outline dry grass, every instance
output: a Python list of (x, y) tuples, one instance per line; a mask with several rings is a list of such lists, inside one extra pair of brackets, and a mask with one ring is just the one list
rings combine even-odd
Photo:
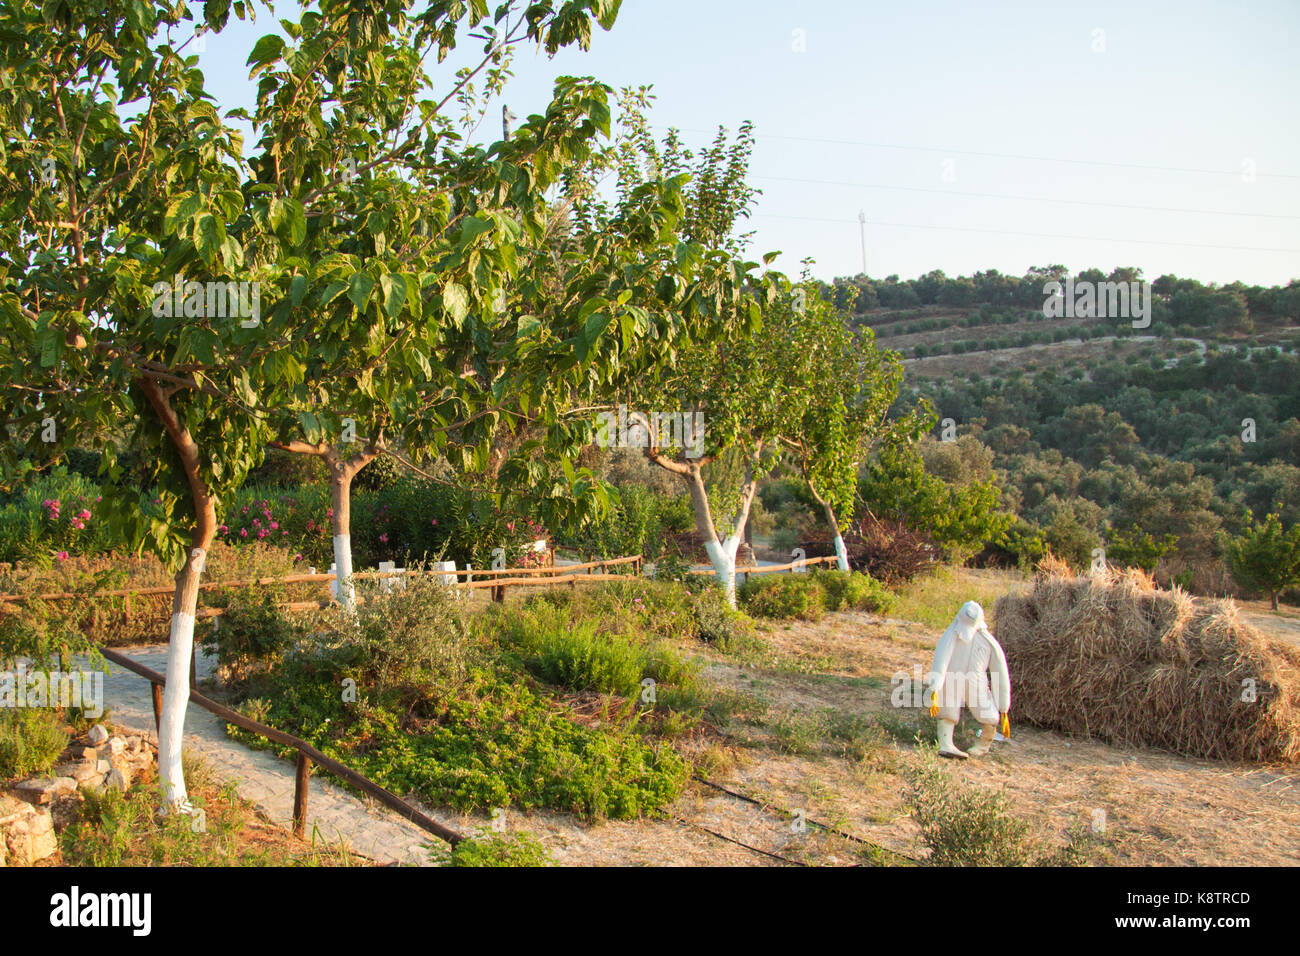
[(1300, 757), (1300, 657), (1294, 648), (1269, 640), (1240, 618), (1231, 600), (1197, 600), (1179, 590), (1158, 590), (1144, 573), (1133, 571), (1074, 576), (1057, 567), (1044, 567), (1027, 597), (1008, 596), (997, 602), (997, 634), (1007, 653), (1015, 696), (1013, 717), (1049, 728), (1126, 745), (1144, 745), (1211, 759), (1291, 762)]

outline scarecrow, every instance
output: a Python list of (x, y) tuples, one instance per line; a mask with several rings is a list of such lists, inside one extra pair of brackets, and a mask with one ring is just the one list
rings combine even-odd
[[(1011, 701), (1010, 679), (1005, 655), (1002, 648), (987, 628), (981, 606), (973, 600), (963, 605), (954, 620), (939, 640), (927, 681), (931, 716), (938, 718), (939, 756), (960, 759), (988, 752), (998, 729), (1004, 739), (1010, 736), (1008, 713)], [(966, 753), (957, 748), (953, 741), (953, 733), (964, 705), (982, 726), (977, 743)]]

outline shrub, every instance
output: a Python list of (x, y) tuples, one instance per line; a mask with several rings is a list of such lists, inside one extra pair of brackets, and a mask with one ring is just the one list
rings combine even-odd
[[(658, 809), (676, 800), (689, 779), (690, 767), (671, 746), (651, 744), (612, 721), (598, 728), (587, 727), (570, 718), (555, 702), (542, 697), (514, 676), (473, 668), (459, 695), (430, 695), (411, 703), (378, 694), (354, 704), (343, 704), (338, 689), (351, 659), (333, 652), (289, 659), (272, 681), (258, 687), (260, 719), (301, 737), (394, 792), (470, 811), (514, 805), (524, 809), (542, 806), (577, 814), (590, 822), (606, 818), (631, 819)], [(287, 757), (294, 751), (228, 725), (227, 733), (255, 749), (272, 749)]]
[(921, 749), (921, 764), (904, 773), (908, 783), (907, 803), (921, 831), (923, 841), (930, 850), (928, 864), (936, 866), (1017, 866), (1056, 864), (1076, 862), (1069, 846), (1063, 851), (1044, 848), (1032, 835), (1029, 823), (1011, 815), (1002, 794), (956, 781), (940, 766), (936, 751), (929, 746)]
[(284, 599), (283, 591), (275, 587), (253, 591), (241, 589), (217, 598), (224, 603), (225, 613), (219, 618), (214, 618), (212, 630), (204, 641), (205, 645), (214, 649), (219, 664), (236, 675), (243, 675), (272, 666), (294, 642), (296, 634), (294, 623), (279, 605)]
[(722, 651), (734, 650), (737, 645), (752, 641), (755, 637), (753, 624), (747, 616), (729, 605), (723, 590), (716, 585), (706, 584), (694, 595), (693, 612), (697, 634), (703, 642), (717, 646)]
[(755, 577), (742, 584), (739, 590), (740, 600), (750, 612), (758, 616), (782, 620), (795, 619), (814, 621), (819, 620), (825, 609), (825, 592), (814, 576), (808, 573), (788, 574), (777, 573)]
[(554, 862), (543, 844), (529, 834), (521, 832), (507, 835), (496, 834), (464, 840), (453, 849), (442, 854), (435, 853), (435, 859), (447, 866), (458, 867), (538, 867), (553, 866)]
[(636, 696), (643, 676), (642, 655), (622, 637), (598, 633), (595, 624), (585, 622), (556, 628), (543, 635), (536, 656), (529, 661), (530, 668), (541, 680), (578, 690), (594, 690), (630, 698)]
[[(417, 573), (406, 577), (406, 586), (387, 594), (371, 592), (355, 616), (355, 631), (344, 630), (344, 636), (353, 636), (364, 655), (369, 676), (379, 689), (430, 683), (444, 690), (456, 689), (466, 680), (469, 667), (479, 659), (456, 604), (454, 593), (433, 575)], [(412, 570), (424, 570), (417, 565)]]
[(863, 610), (880, 614), (888, 614), (894, 607), (896, 600), (894, 595), (881, 583), (862, 573), (833, 570), (814, 572), (817, 580), (824, 588), (826, 610), (833, 611), (844, 609)]
[(48, 708), (0, 708), (0, 780), (29, 776), (46, 772), (67, 746), (70, 738), (57, 712)]
[(106, 551), (115, 543), (106, 523), (96, 513), (100, 490), (95, 482), (60, 465), (11, 493), (0, 507), (0, 561), (16, 562), (21, 561), (46, 566), (72, 555), (92, 555)]

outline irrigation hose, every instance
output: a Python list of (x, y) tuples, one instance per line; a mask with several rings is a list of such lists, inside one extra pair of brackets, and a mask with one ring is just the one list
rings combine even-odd
[[(805, 816), (804, 819), (807, 824), (855, 843), (870, 847), (876, 850), (908, 861), (914, 864), (921, 863), (917, 859), (895, 850), (891, 849)], [(777, 804), (765, 803), (745, 794), (733, 790), (697, 774), (694, 779), (728, 795), (766, 810), (770, 807), (789, 817), (794, 815)]]

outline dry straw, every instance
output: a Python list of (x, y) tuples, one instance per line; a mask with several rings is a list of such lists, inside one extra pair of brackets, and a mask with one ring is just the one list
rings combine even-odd
[(1072, 734), (1094, 736), (1119, 745), (1147, 745), (1194, 757), (1272, 762), (1300, 760), (1300, 651), (1268, 639), (1240, 619), (1231, 600), (1196, 600), (1180, 589), (1161, 590), (1140, 570), (1106, 571), (1078, 577), (1064, 564), (1050, 560), (1041, 564), (1028, 595), (1002, 597), (995, 606), (997, 637), (1006, 650), (1013, 688), (1013, 719)]

